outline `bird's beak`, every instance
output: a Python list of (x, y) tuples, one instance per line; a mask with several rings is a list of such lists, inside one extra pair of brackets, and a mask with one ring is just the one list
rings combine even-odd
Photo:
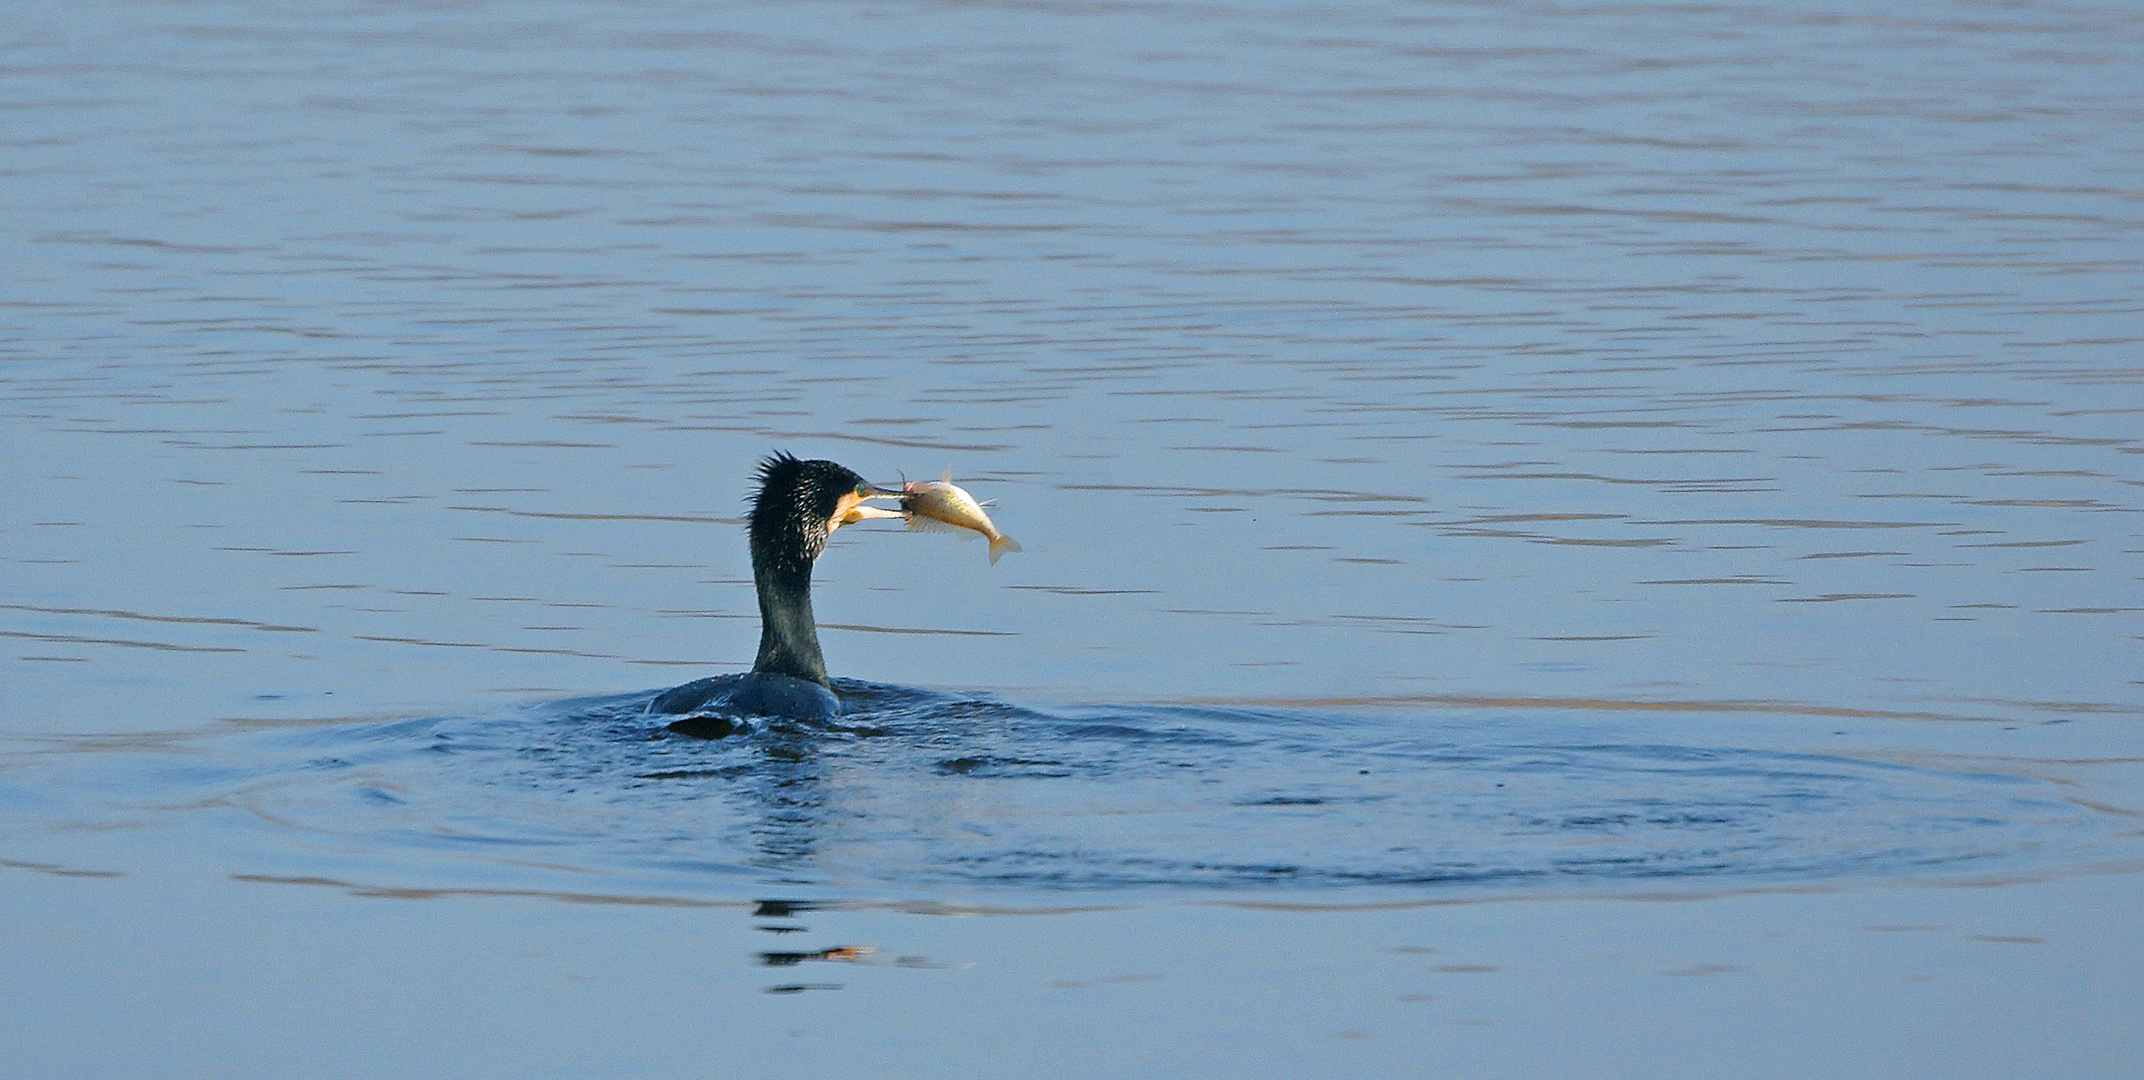
[(829, 522), (829, 531), (864, 520), (887, 518), (901, 518), (905, 516), (901, 512), (867, 505), (863, 500), (875, 498), (901, 498), (901, 493), (896, 490), (890, 490), (864, 481), (856, 494), (845, 494)]

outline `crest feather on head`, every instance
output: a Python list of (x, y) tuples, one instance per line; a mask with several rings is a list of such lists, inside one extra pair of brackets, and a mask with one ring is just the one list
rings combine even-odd
[(829, 531), (829, 519), (836, 510), (843, 495), (853, 492), (862, 481), (860, 476), (835, 462), (821, 459), (800, 459), (782, 450), (763, 458), (758, 471), (759, 487), (749, 499), (751, 507), (749, 530), (756, 564), (764, 560), (768, 565), (792, 570), (804, 569), (824, 551)]

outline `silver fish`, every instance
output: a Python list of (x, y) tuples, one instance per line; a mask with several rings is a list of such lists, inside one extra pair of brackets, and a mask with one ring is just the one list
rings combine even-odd
[(909, 529), (953, 531), (972, 531), (989, 539), (989, 562), (994, 565), (1003, 553), (1022, 551), (1018, 543), (998, 531), (978, 501), (963, 489), (952, 483), (949, 468), (940, 482), (906, 481), (903, 486), (900, 505)]

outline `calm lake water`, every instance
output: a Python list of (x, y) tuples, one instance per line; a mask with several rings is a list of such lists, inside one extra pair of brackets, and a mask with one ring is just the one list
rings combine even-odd
[[(2144, 14), (2119, 4), (851, 3), (68, 4), (28, 1), (0, 14), (0, 897), (12, 926), (0, 1038), (25, 1075), (673, 1075), (747, 1066), (754, 1075), (2122, 1075), (2144, 1052), (2144, 925), (2144, 60)], [(758, 626), (740, 517), (756, 460), (773, 449), (832, 458), (877, 481), (952, 473), (1026, 549), (989, 566), (982, 546), (870, 522), (839, 533), (816, 575), (823, 646), (853, 711), (834, 727), (774, 725), (716, 743), (671, 736), (642, 711), (655, 689), (750, 665)]]

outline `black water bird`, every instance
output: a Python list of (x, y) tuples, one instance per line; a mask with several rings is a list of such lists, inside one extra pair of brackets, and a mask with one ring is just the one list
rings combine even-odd
[(816, 632), (810, 594), (812, 569), (835, 529), (864, 519), (901, 517), (900, 512), (871, 506), (865, 500), (901, 497), (901, 491), (874, 485), (834, 461), (801, 459), (778, 452), (762, 461), (749, 517), (749, 544), (761, 619), (761, 638), (752, 672), (698, 680), (663, 692), (650, 705), (651, 712), (696, 714), (671, 726), (675, 729), (704, 737), (733, 731), (730, 717), (756, 715), (825, 720), (839, 714), (841, 707), (828, 678)]

